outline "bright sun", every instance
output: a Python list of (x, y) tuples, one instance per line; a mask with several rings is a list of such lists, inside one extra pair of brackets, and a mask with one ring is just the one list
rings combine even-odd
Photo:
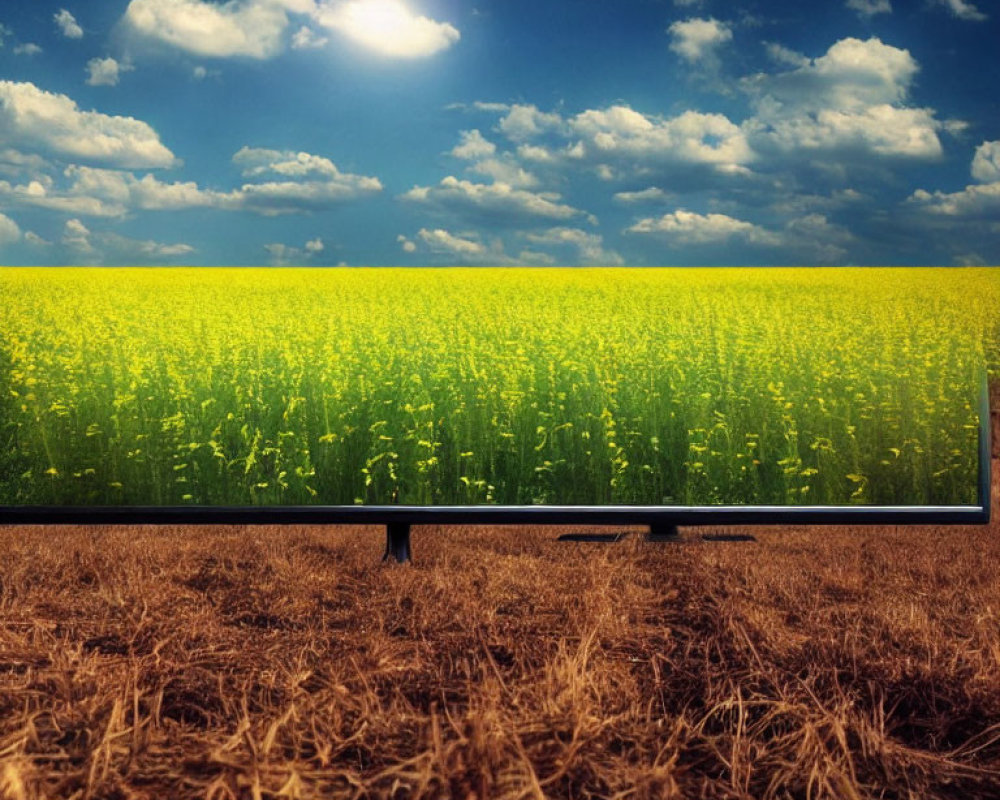
[(349, 0), (325, 13), (320, 21), (328, 27), (338, 29), (360, 43), (384, 55), (403, 58), (425, 56), (446, 48), (460, 38), (458, 30), (448, 23), (435, 21), (419, 15), (399, 0)]
[(351, 34), (357, 38), (370, 44), (387, 39), (397, 38), (411, 23), (413, 17), (407, 8), (396, 0), (361, 0), (357, 2), (349, 3), (345, 9), (347, 16), (346, 24)]

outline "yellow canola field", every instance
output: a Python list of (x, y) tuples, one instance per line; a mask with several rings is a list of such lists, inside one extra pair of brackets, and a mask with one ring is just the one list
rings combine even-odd
[(986, 362), (995, 363), (1000, 282), (989, 269), (457, 269), (1, 268), (0, 273), (0, 505), (586, 504), (946, 504), (975, 502), (979, 387)]

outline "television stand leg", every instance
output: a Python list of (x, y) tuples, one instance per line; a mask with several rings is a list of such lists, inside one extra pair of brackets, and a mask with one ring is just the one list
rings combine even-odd
[(680, 541), (680, 535), (676, 525), (667, 523), (654, 522), (649, 525), (650, 529), (645, 538), (649, 542), (676, 542)]
[(398, 563), (406, 563), (411, 562), (410, 533), (410, 525), (406, 523), (386, 523), (386, 549), (382, 561), (385, 562), (391, 559)]

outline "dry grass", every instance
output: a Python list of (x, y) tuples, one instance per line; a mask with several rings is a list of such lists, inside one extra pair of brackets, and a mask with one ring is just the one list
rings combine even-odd
[(756, 528), (757, 543), (707, 543), (651, 545), (634, 536), (614, 545), (558, 543), (555, 528), (416, 528), (414, 566), (378, 566), (383, 541), (379, 528), (0, 528), (7, 554), (0, 568), (0, 798), (54, 798), (573, 797), (853, 798), (1000, 797), (1000, 538), (995, 525), (983, 528)]

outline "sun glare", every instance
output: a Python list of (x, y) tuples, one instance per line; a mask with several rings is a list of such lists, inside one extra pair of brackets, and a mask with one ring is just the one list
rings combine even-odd
[(403, 4), (394, 0), (360, 0), (359, 2), (351, 3), (346, 10), (348, 17), (351, 34), (362, 41), (373, 44), (387, 38), (397, 38), (406, 27), (412, 16)]
[(322, 24), (339, 30), (360, 43), (386, 56), (407, 58), (425, 56), (446, 48), (460, 38), (458, 30), (448, 23), (435, 21), (416, 13), (400, 0), (351, 0), (320, 16)]

